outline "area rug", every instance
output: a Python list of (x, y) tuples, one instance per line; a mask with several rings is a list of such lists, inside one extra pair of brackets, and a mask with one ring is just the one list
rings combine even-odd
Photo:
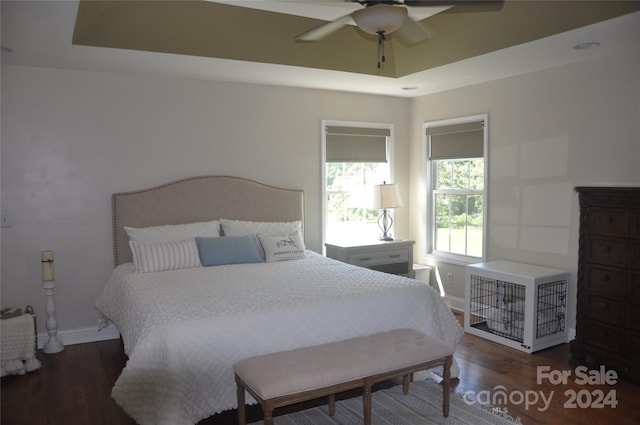
[[(375, 392), (372, 396), (372, 425), (430, 425), (434, 424), (449, 425), (465, 424), (470, 425), (505, 425), (522, 424), (519, 418), (513, 418), (500, 409), (478, 404), (469, 404), (459, 395), (452, 393), (450, 399), (450, 413), (446, 419), (442, 414), (442, 387), (431, 379), (411, 382), (409, 394), (403, 394), (401, 385)], [(363, 406), (361, 397), (355, 397), (347, 400), (337, 401), (334, 417), (328, 416), (328, 409), (325, 405), (302, 411), (275, 417), (274, 421), (275, 425), (363, 425)], [(260, 425), (263, 421), (258, 421), (250, 425)]]

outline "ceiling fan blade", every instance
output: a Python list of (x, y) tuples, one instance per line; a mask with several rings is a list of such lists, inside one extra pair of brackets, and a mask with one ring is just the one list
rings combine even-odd
[(333, 33), (341, 29), (349, 24), (352, 19), (350, 14), (336, 19), (332, 21), (327, 22), (316, 27), (297, 36), (295, 39), (296, 42), (311, 42), (321, 40)]
[(456, 6), (446, 11), (448, 13), (454, 13), (483, 12), (500, 10), (503, 7), (505, 0), (404, 0), (403, 4), (406, 6), (415, 7), (444, 6)]
[(409, 16), (407, 18), (401, 27), (392, 34), (404, 43), (412, 45), (422, 42), (430, 38), (433, 35), (427, 25), (420, 22)]

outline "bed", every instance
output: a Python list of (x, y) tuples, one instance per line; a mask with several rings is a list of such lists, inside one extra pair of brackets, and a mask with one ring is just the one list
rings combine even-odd
[[(335, 341), (403, 327), (413, 328), (440, 339), (455, 347), (462, 336), (462, 329), (436, 291), (416, 280), (357, 267), (324, 257), (304, 247), (304, 196), (302, 191), (278, 188), (241, 178), (225, 176), (205, 176), (185, 179), (144, 190), (113, 194), (112, 198), (115, 269), (95, 303), (99, 312), (120, 330), (128, 360), (112, 391), (113, 398), (139, 424), (175, 425), (192, 424), (217, 413), (237, 407), (232, 364), (239, 360), (255, 355)], [(193, 245), (201, 262), (192, 265)], [(221, 235), (206, 233), (217, 225)], [(154, 237), (166, 238), (168, 233), (173, 240), (158, 242)], [(171, 260), (157, 260), (159, 253)]]

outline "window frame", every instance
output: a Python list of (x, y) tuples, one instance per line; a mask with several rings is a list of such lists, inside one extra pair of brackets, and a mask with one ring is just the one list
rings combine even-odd
[(325, 129), (330, 126), (370, 128), (375, 129), (388, 129), (390, 133), (387, 139), (386, 150), (389, 180), (386, 182), (394, 182), (394, 132), (394, 124), (388, 123), (363, 122), (358, 121), (321, 120), (320, 131), (321, 135), (321, 186), (320, 190), (321, 196), (320, 202), (321, 208), (321, 223), (322, 249), (324, 254), (327, 235), (328, 220), (327, 201), (328, 196), (326, 182), (327, 175), (326, 174), (326, 133)]
[[(434, 121), (428, 121), (423, 124), (423, 135), (424, 139), (423, 146), (425, 197), (425, 207), (423, 221), (425, 225), (425, 249), (424, 258), (436, 261), (442, 261), (463, 266), (469, 264), (486, 261), (487, 253), (489, 186), (489, 145), (488, 141), (489, 129), (489, 114), (479, 114), (470, 116)], [(483, 199), (482, 248), (482, 257), (477, 257), (435, 250), (435, 218), (434, 165), (434, 160), (430, 159), (430, 136), (426, 135), (427, 128), (484, 121), (483, 136), (484, 184), (482, 192)]]

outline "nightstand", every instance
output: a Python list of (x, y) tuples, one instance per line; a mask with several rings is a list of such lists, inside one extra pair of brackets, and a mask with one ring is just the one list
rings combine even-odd
[(396, 240), (392, 241), (382, 241), (343, 243), (326, 243), (326, 256), (343, 262), (384, 272), (394, 274), (410, 277), (414, 278), (413, 263), (413, 249), (414, 241), (408, 240)]

